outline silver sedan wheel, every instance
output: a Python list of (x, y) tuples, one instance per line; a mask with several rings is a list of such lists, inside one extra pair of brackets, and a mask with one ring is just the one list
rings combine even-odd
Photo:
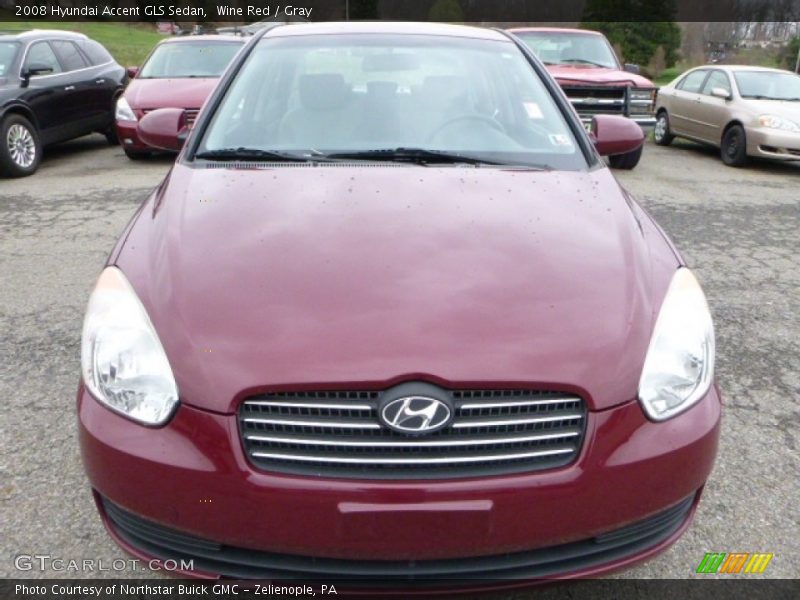
[(12, 161), (18, 166), (22, 168), (29, 168), (34, 162), (36, 155), (36, 145), (32, 133), (23, 125), (16, 123), (11, 126), (8, 131), (6, 140), (8, 151)]
[(667, 124), (666, 117), (662, 114), (657, 120), (654, 129), (654, 137), (656, 141), (661, 141), (664, 137), (667, 132)]

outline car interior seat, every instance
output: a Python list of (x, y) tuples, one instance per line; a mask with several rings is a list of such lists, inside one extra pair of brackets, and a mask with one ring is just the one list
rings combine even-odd
[(330, 140), (331, 148), (342, 148), (342, 142), (348, 142), (351, 138), (355, 123), (355, 101), (354, 94), (342, 75), (337, 73), (305, 74), (299, 77), (297, 90), (299, 99), (299, 106), (289, 111), (283, 118), (279, 127), (279, 140), (283, 143), (302, 148), (313, 148), (320, 145), (319, 140)]

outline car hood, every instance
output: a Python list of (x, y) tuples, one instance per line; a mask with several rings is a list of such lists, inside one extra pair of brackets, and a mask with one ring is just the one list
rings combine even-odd
[[(656, 311), (670, 277), (665, 274), (653, 285), (650, 253), (660, 234), (648, 242), (633, 207), (607, 168), (579, 173), (462, 168), (311, 166), (242, 169), (189, 167), (178, 163), (141, 212), (114, 261), (127, 275), (151, 317), (174, 371), (182, 402), (213, 411), (232, 412), (241, 398), (265, 390), (301, 386), (334, 389), (380, 389), (407, 379), (425, 379), (441, 385), (508, 387), (528, 386), (582, 394), (595, 410), (634, 399)], [(662, 262), (670, 273), (677, 267), (674, 255)]]
[(561, 85), (577, 84), (620, 85), (647, 88), (655, 87), (653, 83), (643, 76), (616, 69), (589, 66), (589, 67), (565, 65), (547, 65), (547, 69)]
[(743, 99), (737, 104), (742, 108), (746, 109), (754, 118), (764, 114), (774, 115), (791, 120), (800, 125), (800, 101), (759, 100), (751, 99)]
[(147, 110), (162, 108), (177, 108), (196, 109), (200, 108), (215, 87), (219, 80), (218, 78), (165, 78), (163, 79), (133, 79), (128, 86), (124, 95), (132, 109)]

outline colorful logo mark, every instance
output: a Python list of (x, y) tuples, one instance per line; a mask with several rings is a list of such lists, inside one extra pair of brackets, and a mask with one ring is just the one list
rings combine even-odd
[(709, 574), (722, 573), (732, 574), (747, 573), (763, 573), (774, 555), (771, 553), (706, 553), (696, 570), (697, 573)]

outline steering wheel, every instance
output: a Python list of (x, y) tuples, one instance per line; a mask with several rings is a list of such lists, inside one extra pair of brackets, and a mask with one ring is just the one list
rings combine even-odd
[(465, 121), (477, 121), (489, 125), (495, 130), (505, 135), (506, 131), (500, 123), (494, 119), (490, 117), (478, 114), (465, 114), (449, 119), (440, 125), (428, 136), (426, 141), (430, 142), (436, 138), (441, 132), (443, 130), (458, 122)]

